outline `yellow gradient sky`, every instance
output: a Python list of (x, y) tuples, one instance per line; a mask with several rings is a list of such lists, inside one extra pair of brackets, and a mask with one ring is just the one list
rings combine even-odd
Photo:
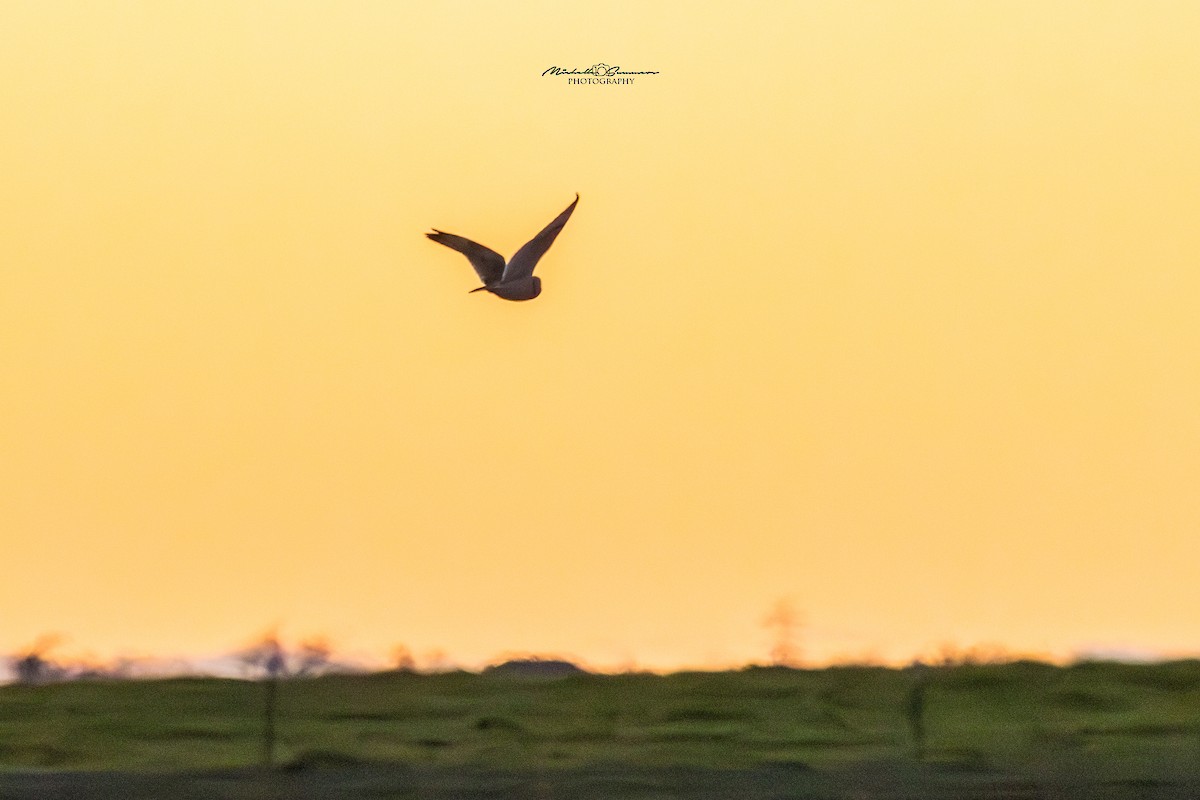
[[(473, 2), (257, 0), (8, 1), (0, 7), (0, 642), (7, 653), (50, 631), (95, 654), (224, 652), (273, 624), (289, 637), (324, 632), (343, 648), (384, 654), (397, 643), (475, 664), (509, 650), (564, 654), (602, 665), (717, 665), (767, 658), (771, 642), (762, 620), (783, 597), (803, 613), (802, 656), (902, 659), (949, 642), (1059, 655), (1094, 646), (1195, 653), (1200, 636), (1200, 10), (1193, 2), (867, 2)], [(464, 258), (423, 238), (431, 226), (466, 235), (509, 255), (578, 193), (579, 209), (539, 268), (545, 293), (529, 304), (466, 292), (478, 284)], [(573, 86), (542, 71), (604, 63), (660, 72), (625, 86)]]

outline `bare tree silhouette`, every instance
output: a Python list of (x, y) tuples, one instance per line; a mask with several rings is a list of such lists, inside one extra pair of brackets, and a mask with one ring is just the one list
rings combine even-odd
[(328, 670), (331, 666), (331, 656), (333, 652), (333, 648), (329, 640), (323, 636), (313, 636), (302, 641), (298, 646), (294, 657), (295, 665), (293, 669), (294, 675), (298, 677), (306, 677), (320, 674)]
[(65, 679), (67, 675), (67, 670), (49, 657), (49, 652), (61, 642), (61, 637), (55, 634), (47, 634), (41, 636), (31, 645), (11, 657), (11, 663), (18, 683), (29, 685), (37, 685)]
[(395, 665), (395, 669), (400, 672), (411, 673), (416, 671), (416, 661), (410, 649), (406, 646), (402, 644), (397, 644), (392, 651), (392, 659)]
[(802, 622), (801, 616), (795, 609), (790, 599), (784, 598), (778, 601), (763, 621), (763, 625), (773, 633), (774, 639), (770, 654), (772, 662), (775, 666), (795, 667), (799, 665), (799, 632)]

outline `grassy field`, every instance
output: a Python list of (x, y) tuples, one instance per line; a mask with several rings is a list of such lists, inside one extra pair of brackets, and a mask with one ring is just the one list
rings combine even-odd
[(264, 684), (237, 680), (80, 681), (42, 686), (0, 686), (0, 798), (110, 797), (520, 797), (569, 798), (734, 797), (1200, 797), (1200, 661), (1150, 665), (1087, 663), (1064, 668), (1029, 662), (930, 669), (923, 704), (924, 752), (917, 758), (908, 713), (915, 672), (869, 667), (651, 675), (579, 676), (555, 680), (521, 680), (464, 673), (340, 675), (282, 681), (278, 689), (276, 770), (262, 772)]

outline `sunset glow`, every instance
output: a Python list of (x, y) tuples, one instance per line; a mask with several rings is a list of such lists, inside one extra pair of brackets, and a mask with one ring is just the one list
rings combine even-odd
[[(805, 664), (850, 657), (901, 660), (951, 644), (1059, 656), (1096, 648), (1170, 654), (1197, 653), (1200, 563), (1200, 102), (1200, 6), (1170, 2), (764, 2), (713, 7), (664, 0), (584, 6), (545, 2), (16, 2), (0, 9), (0, 543), (0, 652), (58, 632), (66, 649), (99, 655), (226, 653), (273, 626), (290, 638), (326, 634), (340, 649), (385, 657), (396, 645), (474, 665), (511, 651), (558, 654), (601, 666), (722, 666), (770, 659), (780, 601), (796, 609), (795, 651)], [(432, 227), (468, 236), (510, 256), (578, 194), (576, 213), (538, 267), (543, 295), (517, 304), (481, 292), (466, 260), (423, 237)], [(632, 84), (571, 84), (547, 68), (584, 69), (601, 62), (640, 74)]]

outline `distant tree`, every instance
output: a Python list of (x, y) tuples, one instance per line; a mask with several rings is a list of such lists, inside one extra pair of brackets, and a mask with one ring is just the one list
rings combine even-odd
[(275, 632), (268, 632), (251, 645), (238, 653), (238, 658), (250, 671), (251, 676), (257, 673), (265, 677), (282, 677), (287, 671), (287, 663), (286, 654), (282, 644)]
[(394, 646), (392, 653), (392, 660), (397, 671), (411, 673), (416, 671), (416, 662), (412, 653), (408, 647), (402, 644)]
[(451, 671), (454, 667), (446, 651), (440, 648), (433, 648), (425, 653), (422, 660), (424, 664), (423, 671), (434, 673)]
[(299, 677), (321, 674), (330, 668), (333, 649), (328, 639), (322, 636), (314, 636), (302, 641), (298, 647), (295, 656), (294, 674)]
[(37, 685), (62, 680), (67, 677), (67, 669), (49, 658), (49, 653), (61, 640), (57, 635), (42, 635), (33, 644), (11, 657), (11, 663), (18, 682), (27, 685)]
[(945, 642), (939, 646), (936, 653), (931, 659), (933, 665), (940, 667), (978, 666), (982, 665), (1010, 663), (1017, 659), (1014, 655), (1001, 645), (984, 643), (963, 647), (951, 642)]
[(801, 618), (788, 598), (778, 600), (762, 624), (773, 633), (773, 642), (770, 654), (772, 663), (777, 666), (794, 667), (799, 665), (799, 630), (801, 626)]
[(13, 658), (13, 664), (18, 682), (27, 685), (37, 685), (45, 682), (47, 670), (49, 663), (38, 653), (30, 652)]

